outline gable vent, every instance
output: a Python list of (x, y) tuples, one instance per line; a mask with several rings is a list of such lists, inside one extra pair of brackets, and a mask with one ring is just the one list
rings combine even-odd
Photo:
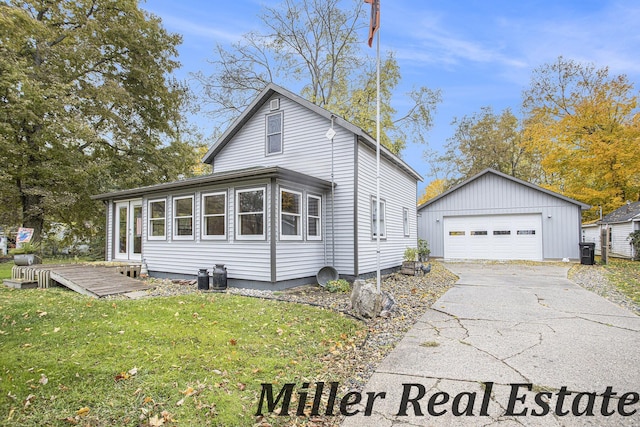
[(272, 111), (279, 110), (280, 106), (280, 101), (277, 97), (276, 99), (272, 99), (270, 102), (270, 110)]

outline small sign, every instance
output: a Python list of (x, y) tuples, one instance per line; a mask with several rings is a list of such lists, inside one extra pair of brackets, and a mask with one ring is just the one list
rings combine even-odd
[(336, 133), (333, 128), (330, 128), (326, 133), (325, 135), (327, 139), (332, 140), (336, 134)]
[(16, 239), (16, 243), (26, 243), (30, 242), (33, 236), (34, 230), (35, 229), (29, 228), (24, 228), (20, 227), (17, 234)]

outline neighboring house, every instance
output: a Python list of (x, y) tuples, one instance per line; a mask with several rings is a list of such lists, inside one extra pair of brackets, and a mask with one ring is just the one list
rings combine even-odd
[(640, 202), (628, 203), (603, 217), (600, 221), (592, 224), (585, 224), (582, 226), (583, 242), (592, 242), (596, 244), (596, 254), (601, 254), (601, 231), (608, 228), (609, 243), (608, 241), (608, 256), (622, 258), (632, 258), (635, 256), (634, 249), (629, 239), (629, 235), (635, 231), (640, 230)]
[[(376, 184), (376, 144), (374, 139), (361, 129), (279, 86), (269, 84), (210, 149), (202, 161), (212, 166), (212, 174), (173, 182), (97, 195), (94, 199), (103, 200), (107, 208), (106, 260), (139, 261), (144, 259), (151, 274), (159, 276), (195, 276), (200, 268), (212, 268), (214, 264), (226, 264), (230, 285), (276, 289), (314, 281), (317, 273), (323, 266), (333, 266), (341, 276), (350, 278), (368, 275), (376, 271), (375, 206)], [(381, 269), (390, 269), (401, 265), (405, 248), (417, 246), (416, 210), (417, 182), (422, 178), (402, 160), (383, 147), (381, 151)], [(327, 133), (333, 126), (336, 135), (329, 141)], [(336, 194), (331, 191), (332, 175)]]
[(590, 208), (586, 204), (563, 196), (538, 186), (491, 169), (487, 169), (418, 207), (418, 237), (429, 241), (432, 256), (453, 259), (523, 260), (580, 259), (579, 245), (580, 239), (581, 211)]

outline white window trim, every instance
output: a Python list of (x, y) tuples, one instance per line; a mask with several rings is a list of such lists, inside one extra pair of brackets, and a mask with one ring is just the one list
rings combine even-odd
[[(173, 212), (172, 219), (172, 228), (173, 240), (193, 240), (194, 236), (195, 219), (194, 212), (194, 196), (192, 195), (186, 196), (174, 197), (172, 203)], [(176, 205), (177, 201), (184, 199), (191, 199), (191, 216), (182, 216), (178, 217), (176, 214)], [(177, 235), (176, 233), (178, 229), (177, 224), (177, 219), (191, 218), (191, 235)]]
[[(372, 195), (371, 200), (371, 212), (370, 216), (371, 222), (371, 235), (373, 240), (377, 240), (376, 231), (376, 224), (373, 218), (374, 206), (376, 203), (376, 197)], [(380, 203), (381, 210), (383, 213), (384, 221), (381, 225), (381, 230), (380, 239), (386, 239), (386, 201), (381, 198)]]
[[(274, 155), (278, 155), (283, 153), (284, 139), (284, 119), (282, 110), (277, 112), (270, 113), (265, 116), (265, 154), (268, 156)], [(280, 124), (281, 124), (279, 133), (281, 138), (280, 151), (269, 152), (269, 135), (275, 135), (275, 133), (271, 134), (269, 133), (268, 128), (269, 118), (276, 115), (280, 116)]]
[[(257, 187), (253, 188), (248, 188), (235, 191), (235, 240), (265, 240), (266, 238), (267, 221), (266, 208), (266, 203), (267, 193), (265, 187)], [(241, 229), (240, 224), (240, 218), (241, 214), (239, 211), (239, 197), (241, 193), (251, 192), (254, 191), (263, 191), (263, 204), (262, 208), (263, 220), (263, 231), (262, 235), (246, 235), (240, 234)], [(243, 214), (260, 213), (258, 212), (246, 212)]]
[[(303, 234), (302, 230), (303, 226), (303, 196), (301, 192), (291, 190), (284, 188), (280, 188), (279, 211), (279, 228), (280, 240), (294, 240), (299, 241), (303, 239)], [(300, 206), (300, 212), (296, 214), (297, 213), (284, 213), (282, 209), (282, 196), (283, 192), (294, 194), (299, 196)], [(299, 227), (297, 235), (284, 235), (282, 226), (283, 216), (284, 214), (292, 216), (297, 216), (299, 219)]]
[[(322, 197), (310, 194), (307, 194), (307, 225), (306, 232), (307, 240), (313, 241), (317, 241), (322, 240)], [(318, 230), (319, 234), (317, 236), (309, 235), (309, 218), (318, 218)], [(313, 216), (309, 214), (308, 202), (310, 198), (317, 199), (318, 201), (318, 216)]]
[[(227, 238), (228, 225), (227, 220), (227, 191), (221, 191), (219, 192), (203, 193), (201, 197), (201, 239), (206, 240), (226, 240)], [(205, 198), (209, 196), (217, 196), (220, 195), (224, 196), (224, 203), (223, 214), (205, 214)], [(206, 217), (215, 217), (217, 216), (222, 216), (224, 219), (224, 235), (210, 235), (206, 234)]]
[[(149, 200), (147, 204), (147, 215), (148, 219), (147, 240), (166, 240), (167, 220), (167, 202), (166, 198), (162, 199), (157, 199)], [(152, 211), (151, 204), (160, 202), (165, 202), (164, 216), (161, 218), (152, 218)], [(152, 222), (160, 220), (160, 219), (164, 220), (163, 235), (161, 236), (153, 236), (152, 233), (153, 231)]]
[(410, 236), (410, 228), (409, 213), (409, 209), (407, 208), (403, 208), (403, 230), (405, 238)]

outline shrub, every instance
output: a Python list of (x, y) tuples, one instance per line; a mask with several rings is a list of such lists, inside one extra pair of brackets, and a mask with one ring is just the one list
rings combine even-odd
[(351, 289), (349, 282), (344, 279), (338, 279), (334, 280), (328, 281), (325, 287), (329, 292), (334, 293), (350, 293)]
[(418, 254), (418, 249), (414, 248), (407, 247), (404, 252), (404, 261), (409, 262), (415, 261)]

